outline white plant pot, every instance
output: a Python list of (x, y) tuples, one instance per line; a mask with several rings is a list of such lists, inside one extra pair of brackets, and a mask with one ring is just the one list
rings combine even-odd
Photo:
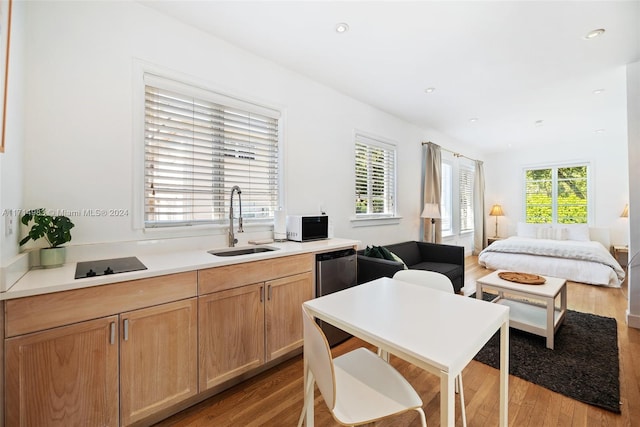
[(40, 249), (40, 263), (41, 267), (46, 268), (51, 268), (58, 267), (62, 266), (65, 262), (66, 258), (66, 247), (57, 247), (55, 248), (44, 248)]

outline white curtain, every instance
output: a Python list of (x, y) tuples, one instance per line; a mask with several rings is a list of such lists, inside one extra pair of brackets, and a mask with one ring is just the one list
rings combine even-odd
[[(440, 146), (429, 141), (425, 146), (424, 171), (424, 188), (423, 203), (421, 207), (426, 203), (434, 203), (440, 206), (441, 198), (441, 153)], [(431, 219), (425, 218), (423, 221), (423, 240), (429, 243), (433, 241), (432, 232), (433, 228), (431, 223)], [(435, 225), (435, 243), (441, 242), (441, 220), (436, 218)]]
[(487, 240), (486, 229), (485, 206), (485, 182), (484, 177), (483, 162), (479, 161), (475, 161), (475, 173), (473, 195), (474, 233), (474, 238), (473, 255), (478, 255), (486, 245)]

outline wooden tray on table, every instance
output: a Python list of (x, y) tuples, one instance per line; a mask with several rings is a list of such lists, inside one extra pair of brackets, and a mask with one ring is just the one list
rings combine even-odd
[(546, 279), (539, 275), (527, 273), (517, 272), (501, 272), (497, 274), (501, 279), (517, 283), (525, 284), (530, 285), (540, 285), (545, 283)]

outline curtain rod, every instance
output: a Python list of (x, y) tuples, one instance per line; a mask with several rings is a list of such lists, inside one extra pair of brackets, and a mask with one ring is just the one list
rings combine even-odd
[[(475, 159), (474, 159), (457, 152), (455, 152), (453, 151), (440, 146), (440, 149), (444, 151), (446, 151), (453, 154), (454, 157), (463, 157), (475, 162), (479, 160)], [(426, 141), (428, 142), (422, 142), (421, 145), (423, 146), (427, 144), (432, 143), (431, 141)]]

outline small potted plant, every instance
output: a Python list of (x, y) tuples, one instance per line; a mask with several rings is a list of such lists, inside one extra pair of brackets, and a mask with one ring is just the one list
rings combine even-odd
[(67, 216), (54, 216), (48, 215), (44, 208), (26, 212), (21, 219), (22, 224), (28, 226), (32, 220), (33, 224), (27, 235), (19, 242), (22, 246), (30, 240), (36, 240), (44, 237), (49, 245), (49, 247), (40, 249), (40, 265), (45, 268), (58, 267), (64, 264), (66, 256), (66, 248), (61, 246), (71, 240), (70, 229), (75, 226)]

